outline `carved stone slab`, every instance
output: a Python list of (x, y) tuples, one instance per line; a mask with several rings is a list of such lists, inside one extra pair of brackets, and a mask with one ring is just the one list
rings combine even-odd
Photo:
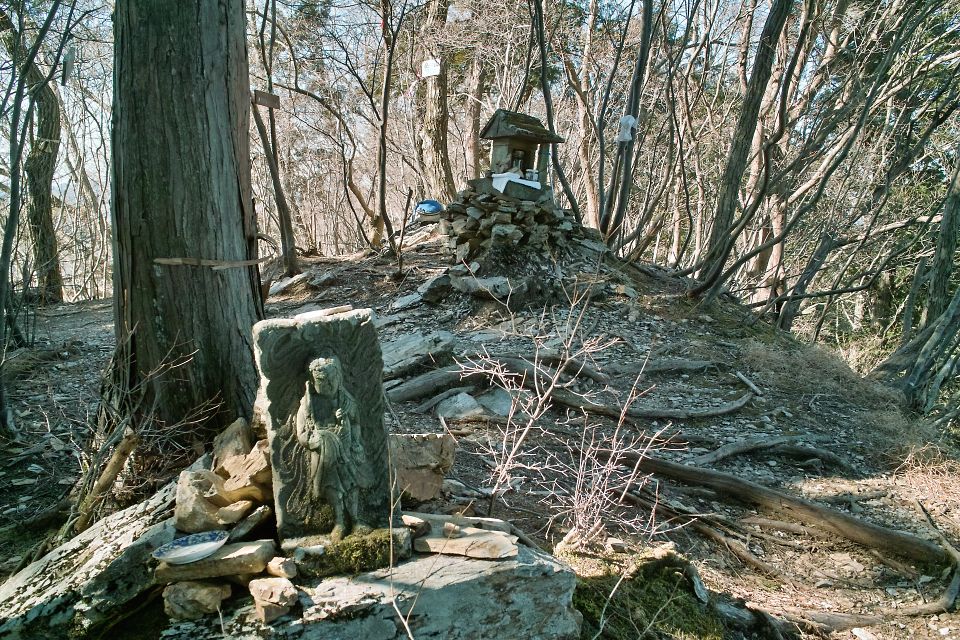
[(255, 355), (261, 378), (258, 400), (266, 412), (278, 530), (281, 540), (328, 533), (334, 539), (388, 525), (390, 497), (382, 381), (383, 365), (372, 310), (342, 307), (302, 314), (290, 319), (263, 320), (254, 326)]

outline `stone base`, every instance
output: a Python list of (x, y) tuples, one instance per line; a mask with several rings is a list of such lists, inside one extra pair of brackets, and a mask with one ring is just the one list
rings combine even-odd
[[(393, 529), (376, 529), (364, 535), (351, 535), (337, 542), (333, 542), (329, 536), (319, 535), (283, 540), (281, 547), (286, 555), (293, 558), (300, 575), (311, 577), (321, 577), (342, 574), (352, 575), (389, 566), (391, 561), (396, 562), (410, 557), (412, 550), (410, 531), (405, 527), (401, 526)], [(390, 548), (391, 530), (393, 535), (393, 549)]]
[(523, 546), (518, 556), (506, 560), (490, 561), (439, 555), (418, 555), (392, 569), (384, 569), (355, 576), (299, 581), (300, 607), (271, 626), (258, 622), (249, 600), (239, 599), (226, 605), (222, 630), (218, 616), (208, 616), (200, 621), (175, 623), (160, 636), (164, 640), (210, 640), (228, 637), (239, 640), (270, 638), (281, 640), (327, 640), (357, 638), (368, 640), (400, 640), (408, 637), (392, 602), (407, 620), (414, 638), (443, 638), (447, 640), (475, 640), (479, 638), (501, 638), (513, 640), (573, 640), (579, 638), (581, 615), (571, 606), (576, 577), (570, 568), (551, 556)]

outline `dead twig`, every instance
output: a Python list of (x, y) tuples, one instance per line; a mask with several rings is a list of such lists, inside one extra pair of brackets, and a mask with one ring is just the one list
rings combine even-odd
[(763, 391), (758, 388), (752, 381), (739, 371), (736, 371), (734, 374), (736, 378), (737, 378), (742, 382), (755, 394), (762, 397), (764, 395)]

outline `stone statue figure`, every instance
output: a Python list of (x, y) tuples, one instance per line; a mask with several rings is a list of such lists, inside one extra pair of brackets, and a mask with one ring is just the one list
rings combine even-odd
[(260, 321), (254, 328), (255, 353), (261, 380), (256, 408), (265, 423), (271, 454), (276, 519), (282, 545), (315, 544), (306, 539), (324, 535), (333, 541), (390, 525), (390, 490), (387, 455), (387, 436), (383, 418), (382, 357), (371, 310), (339, 308), (302, 314), (293, 318)]
[(340, 361), (335, 358), (317, 358), (309, 364), (309, 374), (295, 420), (295, 438), (309, 453), (308, 477), (310, 481), (309, 494), (311, 500), (323, 500), (333, 508), (334, 526), (330, 534), (335, 542), (349, 533), (366, 533), (372, 528), (364, 522), (358, 510), (360, 488), (371, 488), (375, 476), (370, 472), (359, 432), (359, 413), (356, 400), (344, 387)]

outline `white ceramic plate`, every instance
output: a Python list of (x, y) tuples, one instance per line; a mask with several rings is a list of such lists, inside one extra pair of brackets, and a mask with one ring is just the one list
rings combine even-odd
[(155, 559), (172, 564), (183, 564), (193, 562), (208, 557), (224, 545), (228, 537), (228, 531), (218, 530), (189, 535), (175, 540), (156, 549), (152, 555)]

